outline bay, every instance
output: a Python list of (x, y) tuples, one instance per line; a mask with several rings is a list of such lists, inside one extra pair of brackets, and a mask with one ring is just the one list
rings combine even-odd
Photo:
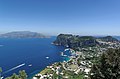
[(55, 62), (58, 62), (63, 61), (67, 58), (61, 56), (61, 52), (64, 51), (65, 48), (61, 46), (56, 46), (51, 44), (56, 38), (57, 37), (53, 37), (49, 38), (31, 38), (21, 39), (5, 38), (0, 38), (0, 67), (2, 67), (3, 71), (2, 76), (6, 77), (12, 75), (14, 73), (18, 73), (20, 69), (21, 70), (25, 70), (29, 76), (29, 77), (37, 73), (41, 70), (45, 68), (46, 66), (50, 65)]
[[(57, 37), (53, 37), (49, 38), (26, 38), (22, 39), (12, 38), (0, 38), (0, 67), (2, 67), (3, 71), (2, 76), (6, 77), (10, 76), (14, 73), (18, 73), (20, 69), (21, 70), (25, 70), (27, 73), (29, 77), (31, 77), (43, 69), (47, 66), (53, 64), (54, 62), (58, 62), (63, 61), (67, 59), (66, 57), (62, 57), (61, 54), (61, 52), (63, 52), (65, 48), (62, 46), (56, 46), (52, 44), (51, 44), (56, 38)], [(120, 37), (118, 36), (113, 36), (116, 38), (119, 40), (120, 40)], [(68, 52), (65, 54), (70, 55)]]

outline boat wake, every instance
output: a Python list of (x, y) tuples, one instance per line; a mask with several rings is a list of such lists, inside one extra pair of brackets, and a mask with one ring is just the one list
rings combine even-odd
[(5, 45), (0, 45), (0, 47), (4, 46)]
[(25, 65), (25, 63), (21, 64), (8, 70), (2, 73), (4, 74), (14, 70), (21, 67)]

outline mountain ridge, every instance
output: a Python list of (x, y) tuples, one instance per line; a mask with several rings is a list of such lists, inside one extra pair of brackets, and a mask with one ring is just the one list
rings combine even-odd
[(111, 36), (101, 37), (87, 36), (83, 36), (68, 34), (59, 34), (56, 39), (53, 43), (56, 45), (60, 45), (72, 48), (80, 47), (93, 46), (98, 46), (99, 45), (100, 47), (101, 43), (100, 44), (101, 40), (103, 42), (119, 42), (117, 39)]
[(49, 36), (44, 35), (40, 33), (28, 31), (12, 31), (14, 32), (3, 33), (5, 34), (0, 34), (0, 38), (48, 38)]

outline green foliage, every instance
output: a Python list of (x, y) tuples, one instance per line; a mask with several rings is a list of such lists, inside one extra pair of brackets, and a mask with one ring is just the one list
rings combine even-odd
[(20, 79), (19, 76), (14, 73), (11, 77), (11, 79)]
[(55, 73), (53, 73), (53, 77), (51, 78), (56, 79), (58, 78), (58, 75)]
[(80, 67), (81, 63), (81, 58), (78, 58), (77, 61), (77, 63)]
[(27, 74), (26, 74), (25, 70), (21, 70), (23, 71), (19, 71), (19, 77), (22, 79), (26, 79), (27, 78)]
[(113, 36), (108, 36), (99, 38), (100, 39), (103, 41), (110, 42), (119, 41), (117, 39), (112, 37)]
[(2, 68), (0, 66), (0, 79), (1, 79)]
[(46, 74), (50, 74), (54, 72), (49, 68), (46, 68), (40, 72), (40, 74), (45, 75)]
[(79, 75), (75, 75), (70, 79), (84, 79), (84, 75), (82, 74), (77, 74)]
[(68, 46), (72, 48), (76, 48), (75, 49), (78, 47), (84, 47), (91, 46), (95, 46), (99, 43), (95, 40), (97, 39), (91, 36), (82, 36), (82, 37), (69, 34), (60, 34), (60, 36), (59, 34), (57, 38), (54, 42), (54, 44), (59, 45)]
[(4, 78), (7, 79), (13, 79), (10, 77), (6, 77), (8, 78)]
[[(53, 43), (56, 45), (60, 45), (72, 48), (72, 49), (80, 51), (79, 50), (79, 48), (82, 47), (87, 47), (102, 46), (103, 48), (104, 45), (97, 41), (100, 40), (106, 42), (118, 42), (118, 40), (117, 39), (112, 37), (113, 36), (100, 37), (98, 38), (90, 36), (77, 36), (79, 35), (75, 36), (77, 35), (65, 34), (61, 34), (57, 36), (57, 38)], [(106, 45), (105, 46), (106, 48)]]
[(18, 75), (15, 73), (11, 76), (4, 79), (27, 79), (27, 75), (25, 71), (26, 70), (22, 70), (21, 72), (20, 70)]
[(0, 66), (0, 74), (2, 72), (2, 68)]
[(105, 54), (104, 52), (100, 59), (99, 63), (93, 65), (91, 72), (91, 77), (90, 75), (91, 79), (120, 79), (120, 49), (109, 49)]

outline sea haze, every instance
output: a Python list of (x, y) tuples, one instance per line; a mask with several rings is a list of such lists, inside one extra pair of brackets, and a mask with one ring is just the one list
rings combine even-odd
[[(36, 38), (32, 39), (34, 38), (25, 39), (21, 38), (23, 39), (4, 38), (0, 38), (0, 67), (2, 67), (3, 71), (3, 75), (4, 77), (12, 75), (12, 73), (16, 73), (20, 70), (26, 70), (27, 74), (30, 76), (31, 76), (43, 69), (48, 65), (53, 64), (51, 63), (62, 61), (66, 59), (62, 57), (61, 58), (60, 52), (64, 51), (64, 47), (60, 46), (56, 46), (51, 44), (55, 39), (55, 37), (50, 37), (52, 38)], [(50, 58), (45, 58), (48, 57)]]

